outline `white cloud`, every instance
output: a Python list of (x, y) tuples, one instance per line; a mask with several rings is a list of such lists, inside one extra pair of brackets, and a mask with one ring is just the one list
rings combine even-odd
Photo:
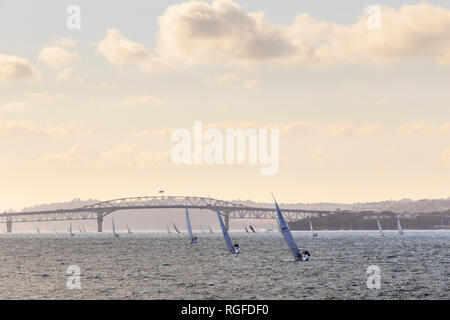
[(63, 69), (58, 75), (55, 82), (63, 82), (69, 80), (74, 80), (79, 83), (83, 83), (84, 82), (83, 78), (78, 75), (77, 72), (76, 68), (72, 67), (70, 67)]
[(318, 148), (314, 148), (316, 149), (309, 150), (308, 155), (309, 158), (315, 162), (320, 164), (324, 164), (328, 162), (328, 159), (324, 151)]
[(99, 41), (97, 45), (97, 52), (105, 57), (110, 63), (119, 65), (124, 64), (136, 64), (141, 69), (147, 71), (161, 70), (162, 66), (144, 45), (138, 43), (130, 40), (122, 36), (118, 30), (114, 29), (109, 29), (105, 38)]
[(0, 105), (0, 110), (3, 110), (9, 112), (20, 112), (24, 111), (29, 108), (29, 103), (26, 101), (11, 101), (7, 103), (1, 106)]
[(404, 135), (419, 134), (425, 135), (448, 134), (450, 133), (450, 123), (445, 123), (441, 125), (430, 124), (423, 121), (419, 121), (414, 123), (404, 124), (400, 126), (400, 133)]
[(42, 92), (26, 92), (26, 94), (30, 101), (34, 102), (43, 103), (51, 102), (62, 99), (66, 97), (64, 94), (54, 94), (44, 91)]
[(164, 101), (160, 99), (155, 98), (149, 95), (146, 95), (142, 96), (135, 96), (129, 97), (125, 99), (122, 101), (122, 105), (127, 107), (144, 106), (160, 105), (164, 103)]
[(36, 160), (36, 163), (42, 165), (49, 165), (53, 166), (58, 165), (71, 165), (69, 166), (84, 164), (88, 163), (92, 161), (88, 156), (92, 151), (92, 148), (81, 143), (78, 143), (70, 149), (66, 151), (50, 154), (42, 157)]
[(201, 1), (192, 1), (170, 6), (160, 18), (157, 48), (157, 52), (163, 61), (187, 66), (208, 63), (250, 65), (256, 63), (272, 63), (288, 65), (323, 65), (343, 62), (345, 63), (368, 59), (378, 61), (410, 57), (427, 57), (442, 61), (447, 61), (450, 44), (450, 10), (424, 2), (413, 5), (405, 5), (397, 9), (385, 6), (379, 6), (381, 14), (381, 28), (377, 30), (368, 29), (367, 25), (368, 13), (363, 13), (358, 21), (350, 25), (341, 25), (329, 22), (315, 20), (305, 13), (299, 13), (291, 25), (276, 25), (269, 22), (264, 16), (264, 12), (246, 12), (241, 6), (230, 0), (216, 0), (211, 4)]
[(444, 165), (450, 166), (450, 148), (446, 148), (443, 152), (440, 158), (441, 163)]
[(35, 67), (33, 67), (29, 61), (21, 57), (10, 55), (6, 55), (0, 54), (0, 80), (31, 80), (39, 78), (39, 73)]
[(204, 82), (209, 84), (220, 85), (229, 85), (236, 88), (244, 88), (252, 90), (255, 90), (259, 88), (259, 81), (256, 79), (244, 79), (240, 76), (232, 72), (228, 72), (218, 76), (209, 76), (205, 77)]
[(71, 123), (60, 123), (53, 125), (47, 125), (45, 126), (31, 121), (19, 120), (12, 120), (0, 119), (0, 137), (52, 137), (71, 136), (82, 137), (88, 135), (89, 131)]
[(110, 163), (123, 165), (123, 164), (127, 165), (131, 167), (143, 167), (160, 163), (169, 157), (169, 153), (159, 155), (155, 155), (141, 146), (125, 141), (119, 145), (101, 153), (101, 157), (103, 161), (106, 161), (106, 163)]
[(71, 52), (64, 48), (59, 46), (47, 46), (42, 49), (39, 54), (39, 60), (45, 64), (53, 68), (60, 68), (68, 65), (81, 59), (77, 53)]
[(89, 86), (93, 89), (114, 89), (118, 87), (118, 85), (113, 83), (110, 83), (103, 82), (99, 83), (92, 84)]

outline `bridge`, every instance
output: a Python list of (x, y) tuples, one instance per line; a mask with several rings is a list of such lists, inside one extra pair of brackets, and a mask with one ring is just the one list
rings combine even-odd
[[(271, 207), (252, 207), (212, 198), (198, 197), (172, 196), (150, 196), (148, 197), (138, 197), (115, 199), (73, 209), (66, 209), (38, 211), (5, 212), (0, 214), (0, 223), (6, 223), (7, 229), (7, 233), (11, 233), (13, 223), (55, 221), (88, 220), (97, 220), (97, 231), (102, 233), (102, 224), (105, 216), (113, 212), (121, 210), (168, 209), (184, 208), (193, 209), (202, 209), (216, 211), (216, 208), (224, 218), (224, 222), (227, 228), (229, 228), (229, 219), (276, 219), (276, 211), (275, 206)], [(286, 220), (297, 220), (317, 216), (324, 216), (335, 213), (335, 211), (310, 210), (298, 209), (288, 209), (282, 208), (283, 214)]]

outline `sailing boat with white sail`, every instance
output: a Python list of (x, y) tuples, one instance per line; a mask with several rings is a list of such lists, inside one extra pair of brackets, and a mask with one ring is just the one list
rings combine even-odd
[(87, 232), (84, 226), (83, 227), (83, 232), (86, 233)]
[(312, 224), (311, 218), (310, 220), (310, 229), (312, 233), (313, 238), (314, 237), (317, 237), (318, 235), (318, 233), (314, 231)]
[(191, 225), (189, 216), (187, 207), (186, 209), (185, 207), (186, 222), (189, 235), (190, 239), (190, 243), (198, 243), (198, 241), (197, 237), (193, 235)]
[(75, 235), (72, 231), (72, 227), (71, 223), (70, 223), (68, 231), (70, 235), (71, 236), (75, 236)]
[(213, 231), (210, 226), (208, 226), (210, 234), (211, 233), (213, 233)]
[(178, 229), (174, 223), (172, 223), (175, 230), (178, 234), (181, 233)]
[(250, 233), (249, 232), (246, 225), (244, 225), (244, 226), (246, 233)]
[(79, 228), (79, 232), (82, 233), (84, 232), (82, 230), (80, 226)]
[(301, 254), (294, 240), (287, 224), (282, 214), (275, 198), (272, 193), (273, 198), (275, 202), (277, 213), (279, 226), (286, 243), (294, 257), (295, 261), (308, 261), (309, 259), (309, 253), (306, 251), (302, 253)]
[(133, 233), (130, 229), (127, 223), (127, 228), (128, 234), (133, 234)]
[(256, 233), (255, 229), (251, 226), (253, 225), (249, 225), (249, 228), (253, 231), (251, 232)]
[(377, 224), (379, 232), (380, 235), (384, 237), (385, 235), (382, 229), (380, 221), (378, 217), (377, 218)]
[(119, 237), (119, 234), (116, 233), (115, 230), (114, 220), (112, 218), (112, 229), (114, 237)]
[(37, 234), (38, 233), (40, 233), (40, 231), (38, 227), (36, 227)]
[(397, 221), (398, 231), (399, 235), (403, 235), (404, 234), (400, 221), (399, 217), (397, 217)]
[(219, 211), (220, 210), (216, 209), (219, 222), (221, 228), (227, 245), (230, 253), (234, 254), (238, 254), (240, 251), (238, 244), (233, 245), (232, 241), (224, 224)]

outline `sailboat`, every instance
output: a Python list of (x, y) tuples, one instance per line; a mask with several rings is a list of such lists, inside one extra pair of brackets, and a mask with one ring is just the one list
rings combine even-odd
[(83, 227), (83, 232), (86, 233), (87, 232), (84, 226)]
[(403, 235), (404, 234), (400, 221), (399, 217), (397, 217), (397, 221), (398, 231), (399, 235)]
[(287, 224), (282, 214), (275, 198), (272, 193), (275, 202), (277, 213), (278, 221), (280, 228), (282, 234), (286, 243), (294, 257), (295, 261), (308, 261), (309, 259), (309, 255), (300, 253), (300, 252), (294, 240)]
[(171, 232), (170, 227), (169, 229), (169, 225), (167, 225), (167, 231), (169, 235)]
[(186, 209), (185, 207), (186, 223), (190, 239), (190, 243), (198, 243), (198, 241), (197, 237), (193, 235), (191, 225), (189, 216), (187, 207)]
[(244, 226), (246, 233), (250, 233), (249, 232), (247, 228), (245, 224)]
[(211, 233), (213, 233), (213, 231), (210, 226), (208, 226), (210, 234)]
[(238, 245), (233, 245), (232, 241), (224, 224), (219, 211), (220, 210), (216, 209), (219, 222), (221, 228), (227, 245), (230, 253), (234, 254), (238, 254), (240, 251), (240, 249)]
[(253, 231), (251, 232), (256, 233), (255, 229), (250, 225), (249, 224), (249, 228)]
[(38, 233), (40, 233), (40, 231), (38, 227), (36, 227), (37, 234)]
[(128, 234), (133, 234), (133, 233), (130, 229), (127, 223), (127, 228)]
[(114, 220), (112, 218), (112, 229), (114, 237), (119, 237), (119, 234), (116, 233), (115, 230)]
[(75, 236), (75, 235), (72, 231), (72, 227), (71, 223), (70, 223), (68, 231), (70, 235), (71, 236)]
[(181, 233), (178, 229), (174, 223), (172, 223), (174, 228), (177, 233)]
[(82, 233), (83, 232), (80, 226), (79, 228), (79, 232)]
[(311, 220), (310, 218), (310, 229), (312, 233), (313, 238), (314, 237), (317, 237), (318, 235), (318, 233), (314, 231)]
[(384, 237), (385, 236), (383, 232), (379, 218), (377, 216), (377, 224), (380, 235)]

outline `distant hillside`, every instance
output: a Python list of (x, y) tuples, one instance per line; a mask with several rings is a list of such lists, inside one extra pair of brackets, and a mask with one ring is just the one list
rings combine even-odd
[[(450, 209), (450, 197), (445, 199), (428, 199), (418, 200), (404, 199), (396, 201), (387, 201), (349, 204), (331, 203), (324, 202), (322, 203), (284, 203), (280, 204), (280, 207), (285, 208), (300, 209), (323, 210), (330, 210), (334, 211), (338, 209), (342, 211), (346, 210), (353, 211), (368, 211), (383, 212), (388, 211), (396, 213), (434, 212), (438, 212), (445, 211)], [(250, 206), (271, 207), (274, 203), (260, 203), (247, 200), (238, 200), (234, 202)]]

